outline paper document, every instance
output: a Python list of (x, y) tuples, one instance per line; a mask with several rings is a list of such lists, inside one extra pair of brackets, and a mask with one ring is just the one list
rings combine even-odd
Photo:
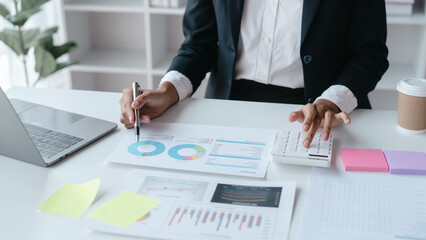
[(142, 125), (140, 135), (140, 142), (135, 142), (134, 130), (129, 130), (126, 136), (107, 159), (112, 162), (162, 168), (205, 172), (263, 178), (266, 173), (269, 161), (269, 157), (273, 144), (275, 140), (276, 130), (264, 129), (229, 127), (202, 125), (180, 124), (151, 123)]
[(426, 209), (424, 205), (426, 201), (426, 179), (416, 178), (411, 176), (386, 175), (367, 173), (339, 172), (334, 170), (313, 168), (310, 180), (307, 198), (305, 205), (300, 236), (300, 240), (309, 240), (313, 239), (322, 240), (352, 240), (403, 239), (422, 240), (426, 239)]
[(53, 194), (38, 207), (38, 210), (47, 213), (78, 218), (88, 209), (93, 202), (97, 194), (99, 187), (100, 183), (100, 179), (98, 178), (89, 182), (81, 184), (65, 184)]
[(113, 195), (123, 191), (128, 191), (161, 201), (159, 205), (139, 219), (127, 228), (118, 227), (93, 219), (89, 219), (89, 227), (97, 231), (151, 238), (192, 240), (229, 239), (245, 239), (262, 240), (287, 239), (292, 213), (296, 186), (294, 182), (271, 182), (229, 181), (203, 177), (197, 177), (179, 174), (166, 174), (159, 172), (149, 172), (141, 170), (131, 170)]

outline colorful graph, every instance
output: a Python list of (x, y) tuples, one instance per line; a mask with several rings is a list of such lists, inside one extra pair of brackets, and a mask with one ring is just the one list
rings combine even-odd
[(266, 187), (248, 186), (232, 185), (222, 184), (218, 184), (215, 191), (211, 201), (213, 202), (222, 203), (244, 205), (252, 206), (273, 207), (278, 208), (282, 189), (281, 187)]
[[(139, 156), (154, 156), (160, 154), (165, 151), (166, 148), (165, 145), (157, 141), (141, 141), (131, 144), (128, 148), (128, 152), (134, 155)], [(154, 148), (155, 149), (150, 151), (146, 149), (152, 149), (150, 148)]]
[(235, 208), (225, 207), (209, 204), (196, 204), (193, 206), (189, 206), (177, 204), (171, 211), (168, 219), (163, 227), (164, 231), (190, 235), (197, 235), (211, 234), (225, 236), (233, 236), (237, 239), (269, 239), (272, 228), (271, 223), (275, 217), (275, 213), (268, 211), (258, 211), (251, 209), (243, 209), (244, 207)]
[(151, 213), (152, 212), (148, 212), (148, 213), (144, 215), (144, 216), (137, 220), (138, 221), (140, 222), (146, 220), (150, 217)]
[(147, 176), (144, 181), (139, 190), (138, 193), (142, 195), (158, 199), (174, 199), (196, 201), (201, 201), (208, 186), (208, 182), (197, 181), (178, 179), (161, 177), (151, 176)]
[[(202, 147), (198, 145), (192, 144), (183, 144), (172, 147), (168, 152), (169, 156), (175, 159), (180, 160), (195, 160), (200, 158), (206, 154), (206, 150)], [(187, 151), (190, 150), (195, 151), (195, 154), (189, 155), (182, 155), (181, 151)]]

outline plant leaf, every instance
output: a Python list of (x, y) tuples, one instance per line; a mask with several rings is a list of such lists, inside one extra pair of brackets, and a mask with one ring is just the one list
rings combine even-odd
[(28, 10), (24, 11), (21, 11), (18, 13), (12, 16), (9, 15), (8, 20), (10, 22), (15, 25), (19, 27), (21, 27), (26, 23), (28, 19), (36, 13), (42, 10), (39, 8), (35, 8), (33, 9)]
[(74, 65), (78, 63), (77, 61), (66, 61), (68, 62), (64, 62), (58, 63), (55, 71), (56, 72), (72, 65)]
[(40, 33), (40, 30), (37, 28), (33, 28), (35, 29), (30, 29), (24, 30), (22, 31), (23, 35), (25, 51), (25, 55), (27, 53), (29, 49), (37, 44), (37, 41), (36, 41)]
[(4, 5), (0, 3), (0, 16), (4, 17), (6, 20), (10, 14), (10, 12)]
[(41, 46), (46, 49), (50, 48), (49, 47), (49, 46), (53, 46), (53, 34), (57, 32), (58, 31), (58, 27), (53, 27), (46, 29), (42, 32), (41, 32), (37, 38), (37, 44)]
[(57, 64), (53, 56), (47, 51), (38, 45), (35, 49), (34, 53), (36, 62), (35, 70), (39, 73), (39, 78), (44, 78), (56, 71), (57, 65)]
[(68, 53), (78, 46), (77, 45), (76, 43), (71, 41), (55, 47), (53, 39), (53, 34), (57, 32), (58, 28), (59, 27), (52, 27), (45, 30), (41, 33), (40, 33), (38, 38), (37, 39), (38, 45), (42, 47), (47, 51), (51, 53), (55, 59), (56, 59), (65, 54)]
[(2, 41), (11, 49), (18, 55), (20, 55), (24, 54), (24, 49), (21, 48), (20, 42), (19, 31), (17, 30), (9, 29), (5, 29), (1, 32), (0, 33), (0, 40)]
[(34, 46), (32, 44), (38, 35), (39, 33), (39, 29), (31, 29), (23, 30), (22, 33), (23, 38), (24, 42), (24, 49), (22, 49), (20, 41), (20, 35), (18, 30), (8, 29), (4, 29), (4, 31), (0, 33), (0, 41), (2, 41), (18, 55), (27, 54), (30, 48)]
[(35, 8), (39, 8), (45, 3), (49, 1), (50, 0), (22, 0), (21, 3), (21, 11), (25, 11), (30, 10)]
[(71, 42), (65, 42), (67, 43), (57, 46), (53, 46), (53, 48), (48, 50), (54, 57), (56, 59), (63, 55), (68, 53), (77, 47), (77, 45), (75, 42), (69, 41)]

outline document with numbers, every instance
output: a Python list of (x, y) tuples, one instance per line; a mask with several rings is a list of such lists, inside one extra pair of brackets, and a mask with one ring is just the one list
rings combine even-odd
[(167, 123), (149, 123), (142, 126), (140, 134), (140, 142), (135, 142), (134, 130), (129, 130), (124, 138), (108, 158), (110, 162), (171, 169), (214, 173), (262, 178), (265, 177), (270, 157), (271, 150), (275, 140), (276, 130), (266, 129), (231, 127), (206, 125), (202, 125)]
[(426, 200), (426, 179), (415, 176), (397, 176), (384, 173), (342, 172), (330, 169), (323, 169), (313, 168), (304, 213), (300, 235), (301, 240), (315, 239), (320, 240), (355, 240), (400, 239), (422, 240), (426, 239), (426, 210), (425, 206)]
[(128, 235), (140, 237), (181, 240), (200, 240), (233, 239), (238, 240), (242, 239), (249, 240), (285, 240), (288, 236), (294, 201), (296, 186), (295, 182), (276, 182), (231, 180), (179, 174), (138, 170), (131, 170), (116, 190), (93, 205), (91, 209), (96, 209), (105, 202), (122, 192), (127, 191), (160, 201), (160, 204), (129, 226), (125, 228), (113, 225), (94, 219), (89, 219), (89, 227), (93, 230), (110, 233)]

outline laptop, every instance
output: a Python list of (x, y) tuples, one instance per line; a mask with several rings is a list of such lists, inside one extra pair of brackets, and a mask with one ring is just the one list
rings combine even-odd
[(0, 154), (9, 157), (26, 162), (45, 167), (49, 166), (53, 164), (91, 143), (117, 128), (117, 124), (99, 119), (68, 112), (29, 102), (16, 99), (8, 99), (0, 87)]

